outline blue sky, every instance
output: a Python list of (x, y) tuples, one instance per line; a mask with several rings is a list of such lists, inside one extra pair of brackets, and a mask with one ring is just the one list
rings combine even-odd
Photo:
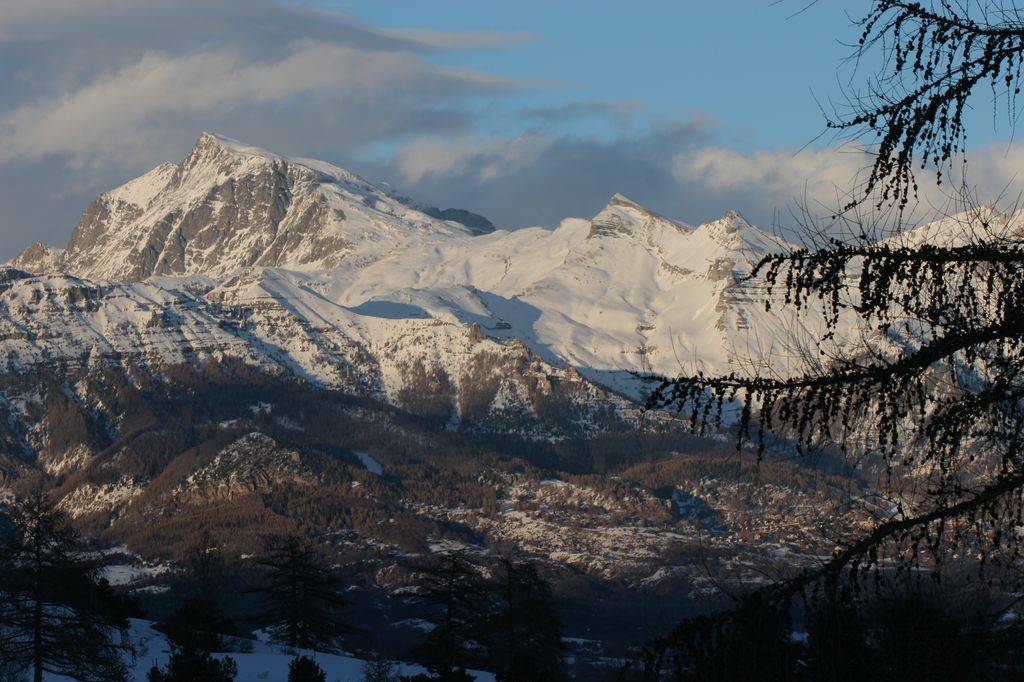
[(828, 0), (799, 12), (807, 0), (731, 0), (719, 2), (656, 0), (632, 3), (597, 0), (521, 0), (513, 3), (448, 0), (429, 2), (406, 0), (344, 0), (320, 5), (342, 9), (372, 24), (390, 28), (523, 31), (532, 38), (509, 49), (466, 51), (443, 56), (446, 62), (519, 78), (548, 78), (565, 84), (561, 87), (533, 88), (523, 99), (538, 107), (575, 99), (593, 99), (636, 104), (640, 116), (655, 119), (696, 111), (707, 112), (717, 121), (729, 146), (742, 150), (804, 145), (821, 132), (823, 122), (811, 91), (824, 98), (837, 93), (837, 68), (850, 49), (839, 42), (854, 35), (847, 16), (863, 13), (869, 2)]
[[(800, 12), (806, 0), (654, 1), (633, 3), (569, 0), (498, 2), (443, 0), (0, 0), (0, 258), (10, 257), (36, 239), (62, 246), (91, 199), (162, 162), (181, 160), (201, 131), (212, 131), (287, 155), (318, 158), (342, 165), (424, 203), (475, 210), (504, 227), (555, 226), (564, 217), (590, 217), (617, 191), (662, 213), (695, 224), (737, 209), (754, 223), (770, 228), (801, 199), (828, 207), (868, 162), (864, 153), (826, 135), (815, 98), (825, 102), (840, 94), (839, 82), (862, 83), (842, 62), (857, 34), (847, 18), (865, 12), (865, 0), (823, 0)], [(991, 128), (991, 109), (982, 101), (970, 128), (983, 172), (972, 179), (985, 186), (1002, 187), (1024, 166), (1022, 149), (997, 144), (1008, 132)]]

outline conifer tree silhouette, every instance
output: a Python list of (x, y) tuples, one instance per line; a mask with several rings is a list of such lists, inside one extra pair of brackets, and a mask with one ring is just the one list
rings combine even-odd
[(116, 597), (105, 580), (101, 579), (95, 563), (84, 557), (77, 533), (70, 526), (67, 519), (41, 487), (36, 488), (4, 509), (11, 523), (0, 544), (0, 645), (0, 659), (29, 666), (35, 682), (41, 682), (44, 673), (70, 676), (87, 682), (125, 679), (125, 661), (132, 653), (127, 633), (128, 623), (123, 601)]

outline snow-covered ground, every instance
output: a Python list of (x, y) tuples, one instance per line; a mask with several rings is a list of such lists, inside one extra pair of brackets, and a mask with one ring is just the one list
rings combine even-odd
[(169, 566), (165, 565), (150, 566), (140, 565), (119, 564), (105, 566), (102, 570), (102, 577), (106, 578), (111, 586), (128, 586), (143, 580), (150, 579), (164, 574), (169, 571)]
[[(264, 642), (252, 641), (252, 651), (245, 653), (225, 653), (218, 656), (229, 656), (236, 661), (238, 668), (237, 682), (283, 682), (287, 680), (288, 666), (294, 656)], [(169, 657), (166, 638), (154, 628), (150, 621), (132, 619), (130, 636), (136, 648), (136, 659), (130, 665), (129, 681), (134, 682), (145, 682), (148, 671), (155, 664), (164, 667)], [(358, 658), (317, 652), (299, 651), (311, 657), (324, 669), (328, 682), (361, 682), (366, 661)], [(401, 675), (414, 675), (426, 671), (420, 666), (395, 662), (395, 673)], [(469, 671), (480, 682), (493, 682), (495, 676), (489, 672)], [(43, 679), (49, 682), (71, 682), (72, 678), (46, 674)]]

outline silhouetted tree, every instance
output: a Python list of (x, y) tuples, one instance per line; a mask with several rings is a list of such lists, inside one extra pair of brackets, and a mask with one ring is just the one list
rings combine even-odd
[(295, 658), (289, 664), (288, 682), (325, 682), (326, 676), (324, 671), (315, 660), (303, 655)]
[(957, 585), (951, 580), (941, 584), (928, 580), (911, 579), (907, 582), (857, 596), (851, 590), (840, 590), (838, 599), (825, 595), (814, 603), (815, 609), (807, 623), (808, 634), (804, 669), (811, 679), (832, 682), (872, 679), (887, 682), (941, 680), (962, 681), (1020, 679), (1024, 676), (1021, 647), (1017, 643), (1023, 626), (1019, 619), (1006, 619), (1005, 600), (984, 589), (975, 582)]
[(208, 652), (202, 651), (194, 647), (183, 647), (174, 645), (165, 671), (154, 665), (147, 675), (148, 682), (233, 682), (237, 674), (237, 663), (230, 657), (219, 659), (214, 657)]
[(396, 666), (392, 661), (381, 658), (368, 661), (362, 666), (362, 678), (363, 682), (396, 682), (399, 678), (396, 672)]
[(38, 488), (5, 508), (11, 524), (0, 545), (0, 660), (31, 667), (35, 681), (40, 682), (44, 673), (70, 676), (80, 680), (121, 680), (126, 674), (124, 658), (132, 652), (127, 636), (128, 623), (123, 601), (114, 595), (106, 581), (100, 578), (97, 564), (83, 557), (77, 534), (69, 525), (65, 516), (42, 489)]
[(1021, 633), (1020, 622), (997, 623), (983, 597), (971, 593), (969, 599), (958, 598), (929, 583), (883, 596), (865, 609), (871, 640), (877, 650), (875, 674), (887, 680), (982, 680), (1021, 679), (1024, 675), (1021, 665), (1021, 651), (1017, 641)]
[(533, 680), (544, 682), (566, 679), (563, 656), (562, 627), (556, 612), (549, 584), (537, 573), (535, 566), (527, 562), (516, 562), (506, 557), (500, 564), (495, 592), (498, 599), (498, 610), (491, 623), (490, 647), (492, 664), (499, 680), (518, 682)]
[(810, 602), (810, 608), (806, 616), (807, 638), (805, 652), (807, 671), (810, 678), (824, 682), (852, 682), (871, 678), (873, 671), (877, 671), (879, 666), (878, 656), (870, 641), (868, 617), (850, 591), (843, 589), (829, 592)]
[[(649, 649), (647, 670), (654, 676), (670, 669), (680, 678), (693, 673), (695, 641), (715, 642), (772, 613), (784, 624), (794, 597), (812, 592), (833, 599), (842, 584), (859, 590), (867, 577), (901, 576), (925, 565), (937, 571), (956, 557), (973, 556), (982, 576), (994, 566), (1009, 567), (1021, 560), (1020, 526), (1024, 513), (1024, 278), (1024, 240), (1018, 216), (977, 206), (966, 188), (958, 195), (965, 211), (946, 220), (945, 239), (937, 243), (908, 236), (871, 241), (873, 214), (853, 215), (853, 240), (765, 256), (754, 268), (748, 280), (763, 287), (766, 310), (779, 305), (820, 320), (823, 331), (806, 355), (817, 360), (796, 373), (706, 375), (662, 377), (647, 406), (687, 412), (694, 432), (718, 425), (737, 407), (737, 448), (752, 442), (762, 457), (772, 436), (802, 451), (834, 447), (863, 461), (883, 463), (889, 484), (913, 483), (905, 489), (888, 488), (895, 504), (863, 535), (836, 539), (836, 549), (825, 563), (756, 591), (731, 611), (706, 619), (703, 631), (689, 620)], [(867, 191), (880, 190), (879, 205), (906, 205), (915, 150), (939, 166), (963, 149), (963, 109), (974, 88), (982, 82), (1016, 88), (1024, 55), (1024, 26), (1013, 3), (978, 3), (968, 16), (968, 3), (876, 1), (863, 26), (862, 51), (877, 44), (887, 51), (890, 78), (857, 103), (865, 107), (851, 118), (832, 124), (852, 131), (864, 126), (881, 137)]]
[(792, 377), (731, 375), (664, 378), (648, 405), (689, 411), (695, 431), (709, 424), (721, 425), (729, 406), (739, 402), (738, 445), (750, 438), (763, 455), (771, 433), (803, 450), (834, 445), (863, 459), (883, 461), (891, 482), (915, 481), (914, 490), (892, 491), (899, 502), (863, 536), (837, 539), (837, 549), (825, 564), (761, 591), (781, 604), (818, 582), (834, 586), (843, 575), (868, 576), (880, 569), (882, 556), (899, 560), (894, 569), (924, 564), (939, 567), (959, 551), (979, 558), (980, 566), (1010, 566), (1022, 557), (1016, 530), (1024, 509), (1024, 285), (1019, 274), (1024, 262), (1024, 245), (1011, 236), (992, 242), (979, 237), (998, 228), (982, 210), (961, 218), (979, 239), (962, 245), (900, 244), (892, 241), (768, 256), (754, 270), (770, 294), (780, 289), (787, 304), (803, 311), (823, 301), (826, 330), (819, 347), (835, 349), (830, 337), (853, 315), (867, 328), (862, 337), (878, 340), (847, 353), (833, 352), (820, 368)]
[(177, 587), (182, 596), (181, 605), (160, 625), (171, 642), (185, 649), (209, 653), (225, 650), (224, 636), (236, 634), (236, 627), (224, 610), (224, 586), (229, 575), (222, 552), (208, 533), (204, 533), (185, 558), (181, 579)]
[(781, 682), (796, 679), (796, 665), (799, 653), (791, 638), (792, 629), (786, 606), (755, 593), (746, 598), (739, 607), (725, 615), (715, 614), (688, 619), (679, 624), (669, 636), (651, 646), (648, 676), (656, 679), (668, 669), (674, 679), (714, 682), (756, 682), (762, 680)]
[(491, 612), (491, 589), (475, 566), (460, 552), (450, 552), (437, 557), (434, 562), (419, 569), (418, 574), (421, 580), (415, 600), (437, 626), (427, 634), (418, 649), (418, 655), (430, 670), (444, 679), (462, 679), (464, 663), (474, 655), (474, 648), (486, 637), (485, 624)]
[(343, 614), (351, 602), (344, 594), (346, 586), (336, 572), (323, 561), (314, 548), (297, 535), (290, 535), (283, 540), (278, 547), (257, 563), (265, 569), (264, 581), (251, 591), (261, 595), (266, 608), (263, 615), (272, 623), (270, 630), (276, 640), (290, 647), (330, 651), (338, 651), (340, 637), (346, 634), (355, 634), (360, 631), (351, 625)]
[(941, 183), (943, 171), (965, 150), (967, 133), (963, 116), (970, 108), (970, 97), (981, 87), (992, 95), (994, 107), (1004, 102), (1011, 121), (1016, 118), (1024, 50), (1024, 17), (1014, 2), (984, 0), (974, 3), (945, 0), (926, 2), (899, 0), (875, 0), (870, 11), (859, 21), (861, 33), (853, 56), (857, 63), (879, 63), (879, 71), (864, 90), (851, 93), (847, 101), (828, 122), (828, 126), (863, 139), (871, 145), (876, 157), (861, 198), (878, 191), (879, 203), (895, 202), (904, 207), (917, 188), (913, 166), (936, 165)]

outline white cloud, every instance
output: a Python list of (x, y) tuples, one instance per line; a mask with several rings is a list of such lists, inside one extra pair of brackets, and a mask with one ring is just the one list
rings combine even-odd
[(446, 50), (475, 49), (487, 48), (488, 49), (514, 47), (534, 40), (536, 36), (526, 31), (444, 31), (425, 29), (392, 29), (380, 31), (382, 35), (408, 40), (427, 48)]
[(864, 152), (851, 146), (846, 148), (806, 149), (799, 151), (784, 149), (743, 154), (718, 147), (707, 147), (681, 154), (674, 159), (673, 172), (679, 183), (697, 183), (716, 191), (744, 191), (755, 185), (763, 192), (781, 197), (795, 197), (805, 193), (812, 196), (824, 198), (835, 193), (837, 187), (848, 188), (870, 159)]
[[(698, 114), (637, 129), (637, 103), (578, 100), (525, 109), (521, 102), (503, 111), (494, 98), (551, 82), (508, 78), (441, 65), (440, 51), (513, 47), (533, 37), (519, 32), (454, 32), (373, 27), (344, 14), (294, 2), (257, 0), (0, 0), (0, 157), (0, 253), (7, 256), (40, 235), (58, 244), (65, 238), (81, 210), (94, 195), (160, 162), (180, 159), (200, 130), (212, 130), (283, 153), (317, 157), (342, 163), (363, 156), (357, 169), (424, 201), (476, 210), (505, 226), (554, 224), (567, 215), (591, 216), (613, 192), (622, 192), (666, 214), (697, 223), (736, 208), (753, 221), (766, 226), (801, 198), (830, 207), (871, 159), (853, 148), (760, 151), (746, 154), (722, 147), (712, 120)], [(983, 150), (972, 157), (971, 182), (987, 188), (1003, 188), (1024, 166), (1024, 146)], [(393, 149), (393, 157), (367, 161), (366, 153)], [(501, 125), (502, 136), (480, 132), (489, 124)], [(604, 130), (607, 136), (581, 137), (580, 130)], [(921, 177), (928, 198), (936, 196), (928, 177)]]
[[(554, 135), (537, 131), (508, 138), (457, 139), (430, 137), (416, 139), (397, 151), (391, 164), (378, 172), (401, 180), (403, 191), (449, 205), (463, 206), (485, 214), (501, 226), (516, 227), (528, 224), (553, 225), (566, 216), (586, 217), (594, 214), (613, 192), (622, 192), (660, 212), (694, 224), (715, 218), (730, 209), (739, 210), (751, 221), (767, 229), (780, 229), (788, 238), (801, 238), (793, 216), (808, 210), (826, 220), (851, 198), (851, 194), (863, 181), (874, 157), (853, 145), (819, 149), (757, 151), (746, 154), (706, 143), (714, 123), (699, 116), (606, 140)], [(969, 179), (983, 201), (990, 201), (1008, 184), (1012, 200), (1024, 179), (1024, 144), (980, 150), (971, 158)], [(933, 170), (919, 172), (920, 195), (907, 219), (927, 219), (937, 212), (956, 209), (945, 188), (937, 186)]]
[(444, 133), (464, 136), (478, 126), (478, 102), (546, 82), (508, 79), (487, 73), (441, 65), (443, 51), (511, 47), (531, 38), (522, 32), (488, 31), (386, 30), (299, 0), (0, 0), (0, 202), (6, 209), (0, 220), (0, 257), (12, 255), (23, 244), (40, 237), (62, 243), (82, 208), (98, 193), (161, 162), (180, 159), (201, 130), (212, 130), (284, 153), (343, 161), (361, 151), (394, 144), (410, 136)]
[(419, 138), (400, 148), (395, 154), (394, 162), (404, 182), (415, 184), (430, 176), (442, 177), (456, 175), (470, 178), (473, 183), (487, 182), (535, 164), (553, 143), (550, 139), (536, 133), (525, 133), (512, 139), (446, 139), (435, 137)]
[[(856, 145), (849, 144), (838, 147), (819, 149), (759, 151), (747, 155), (712, 146), (679, 155), (674, 161), (674, 175), (681, 184), (695, 184), (716, 192), (731, 193), (739, 197), (753, 195), (756, 203), (797, 202), (810, 208), (832, 211), (847, 203), (864, 184), (874, 158)], [(965, 182), (980, 201), (1000, 204), (1000, 194), (1012, 201), (1024, 188), (1024, 142), (972, 150), (965, 175), (961, 157), (953, 161), (943, 172), (943, 184), (938, 184), (935, 168), (915, 169), (918, 191), (911, 201), (912, 215), (927, 220), (933, 214), (956, 209), (959, 199), (957, 193)]]
[(200, 53), (178, 56), (154, 53), (144, 54), (140, 60), (113, 73), (100, 76), (77, 90), (24, 104), (0, 119), (0, 160), (37, 159), (56, 153), (76, 157), (93, 154), (124, 153), (127, 145), (143, 145), (157, 137), (170, 118), (190, 117), (199, 122), (205, 114), (226, 112), (250, 106), (280, 103), (306, 95), (323, 107), (336, 107), (335, 114), (360, 107), (403, 108), (413, 111), (430, 103), (490, 91), (508, 90), (515, 86), (509, 80), (476, 72), (439, 67), (426, 62), (409, 52), (365, 51), (346, 46), (307, 42), (298, 44), (276, 61), (249, 62), (230, 52)]
[[(115, 40), (121, 50), (142, 44), (160, 48), (180, 45), (187, 50), (210, 41), (233, 44), (250, 42), (252, 48), (272, 49), (271, 37), (285, 42), (297, 38), (344, 42), (361, 48), (447, 50), (456, 49), (510, 47), (533, 39), (527, 31), (455, 31), (412, 29), (383, 29), (366, 24), (343, 12), (313, 7), (295, 2), (268, 0), (78, 0), (0, 0), (0, 44), (57, 41), (65, 45), (99, 36)], [(93, 45), (95, 52), (102, 52), (101, 46)]]
[(615, 191), (624, 193), (659, 210), (677, 215), (687, 202), (670, 170), (674, 156), (705, 141), (713, 124), (703, 115), (695, 115), (610, 139), (584, 138), (535, 130), (508, 137), (420, 137), (398, 149), (391, 160), (372, 171), (380, 177), (396, 178), (403, 191), (448, 206), (459, 206), (483, 213), (501, 226), (553, 225), (566, 216), (591, 216)]

